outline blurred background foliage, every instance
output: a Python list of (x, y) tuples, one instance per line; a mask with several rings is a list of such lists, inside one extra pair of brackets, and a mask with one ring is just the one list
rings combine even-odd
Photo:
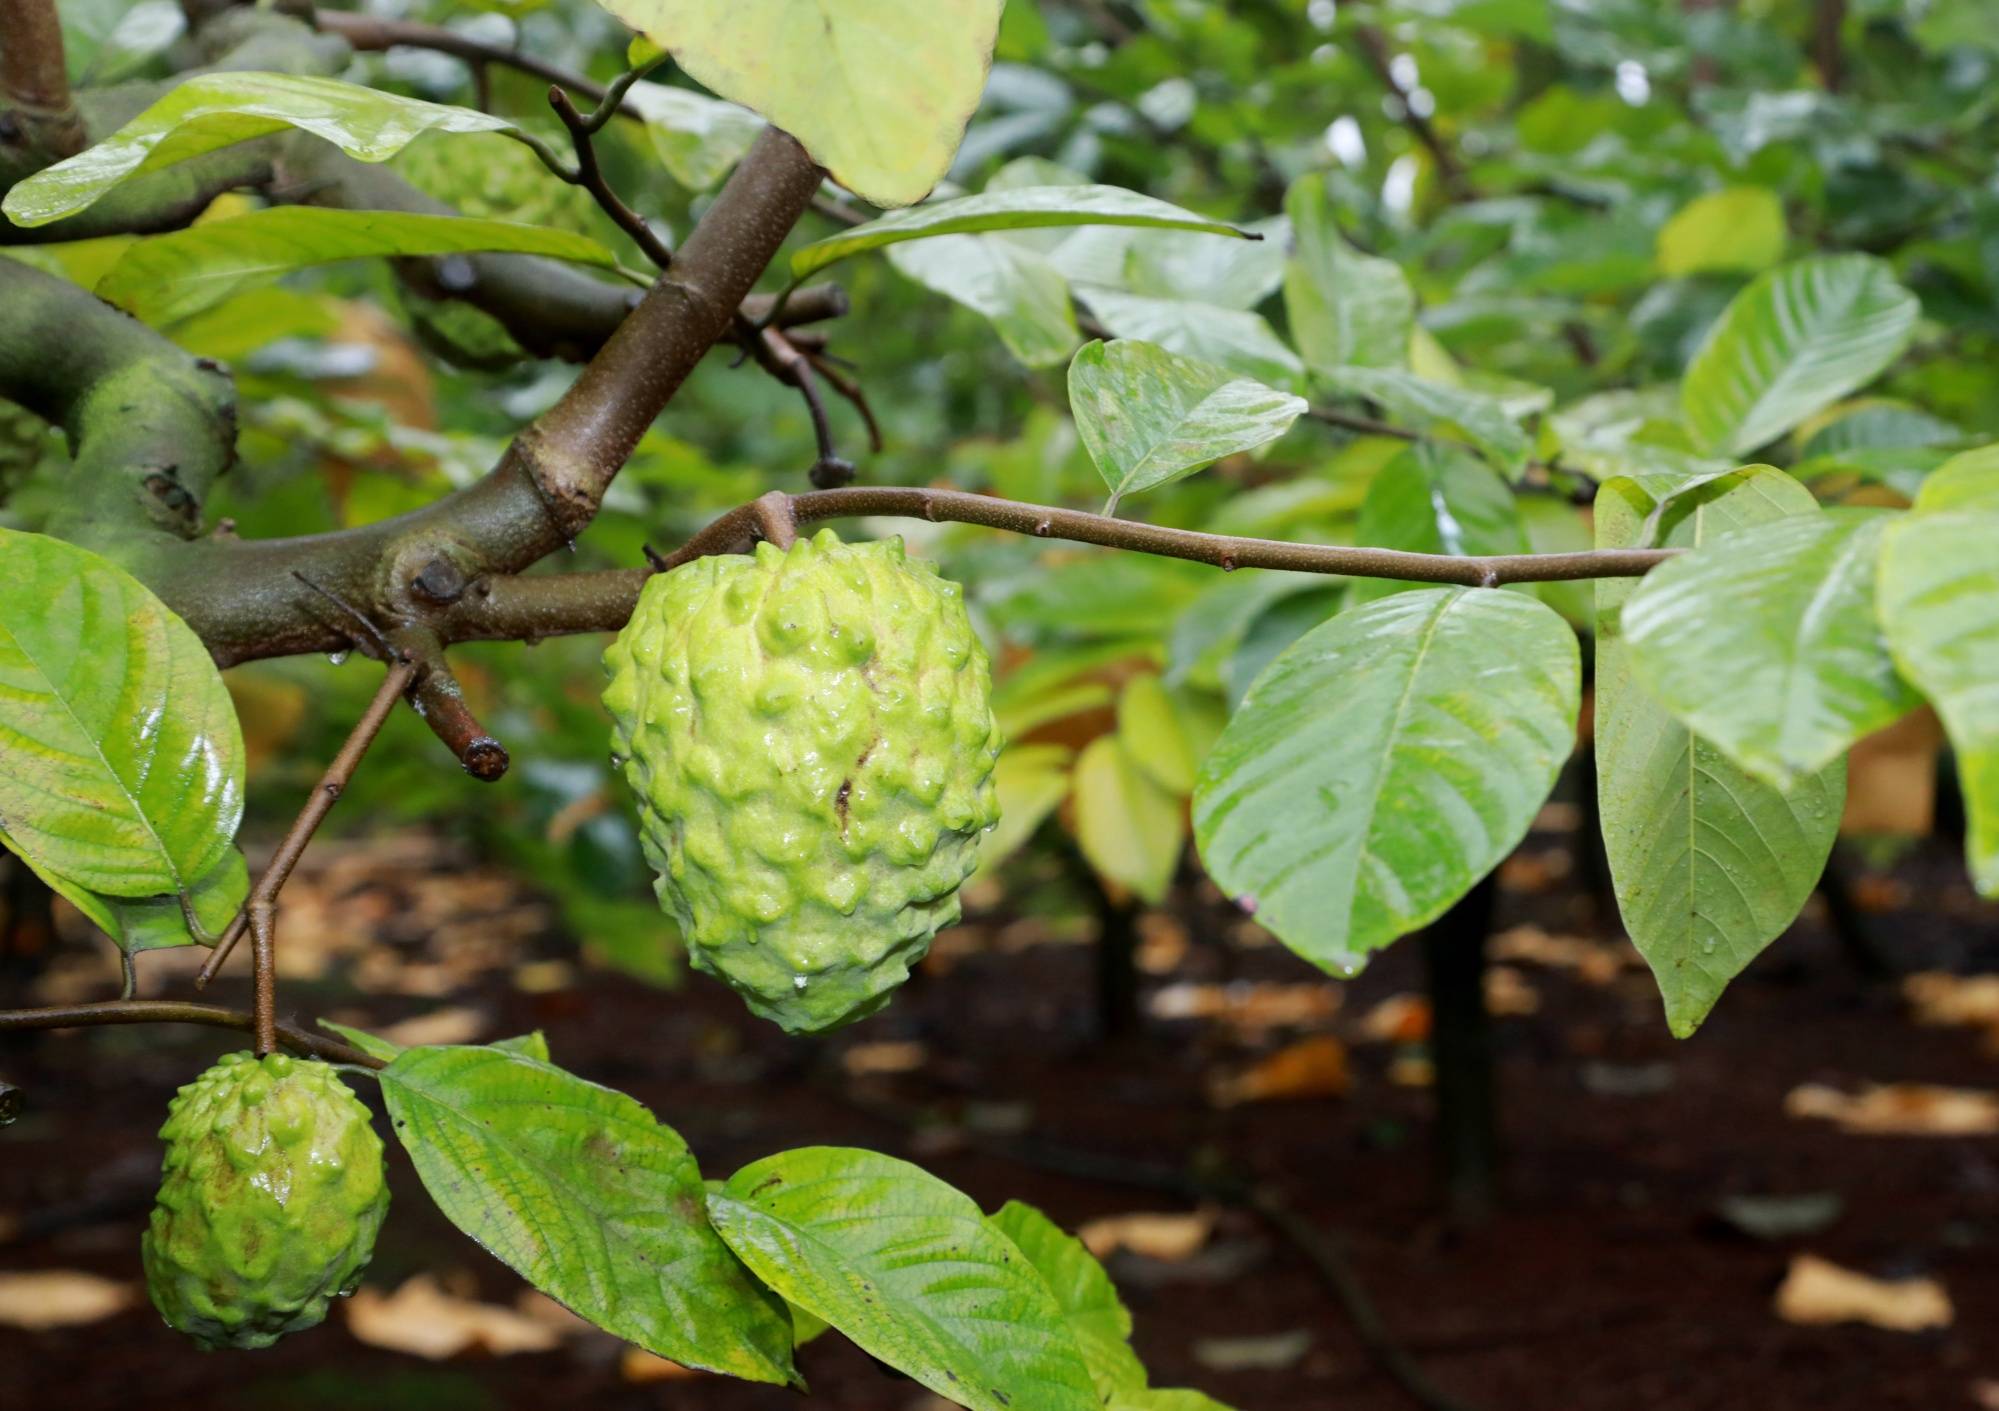
[[(1720, 310), (1757, 272), (1818, 249), (1882, 256), (1923, 303), (1918, 336), (1875, 394), (1822, 412), (1774, 452), (1827, 499), (1896, 504), (1956, 446), (1999, 437), (1999, 187), (1992, 178), (1999, 36), (1986, 0), (1009, 0), (991, 82), (950, 178), (961, 190), (1084, 179), (1128, 187), (1264, 231), (1263, 245), (1106, 228), (986, 236), (1038, 254), (1083, 305), (971, 280), (966, 247), (937, 240), (837, 267), (854, 309), (828, 331), (880, 417), (884, 449), (869, 454), (860, 418), (836, 400), (833, 426), (865, 482), (948, 485), (1040, 502), (1095, 507), (1103, 488), (1069, 421), (1062, 365), (1097, 325), (1183, 347), (1275, 383), (1304, 383), (1284, 296), (1288, 202), (1329, 215), (1359, 257), (1398, 266), (1420, 309), (1410, 367), (1430, 381), (1487, 395), (1533, 435), (1537, 466), (1515, 492), (1474, 459), (1449, 457), (1426, 476), (1465, 542), (1429, 544), (1376, 479), (1407, 442), (1306, 421), (1276, 445), (1150, 495), (1135, 512), (1163, 523), (1287, 539), (1489, 551), (1587, 548), (1590, 483), (1691, 451), (1677, 421), (1676, 379)], [(1007, 818), (986, 862), (1028, 872), (1011, 905), (1075, 911), (1163, 895), (1185, 854), (1184, 807), (1197, 760), (1258, 668), (1355, 589), (1326, 579), (1211, 569), (947, 526), (884, 524), (965, 583), (1000, 674)], [(250, 538), (317, 532), (393, 516), (485, 471), (515, 429), (552, 403), (575, 369), (523, 358), (480, 314), (411, 301), (384, 266), (352, 264), (290, 277), (172, 327), (178, 342), (233, 365), (243, 397), (242, 461), (211, 508)], [(413, 714), (396, 715), (333, 825), (376, 830), (411, 821), (469, 836), (546, 886), (591, 954), (654, 981), (676, 971), (607, 749), (595, 638), (463, 649), (454, 658), (476, 710), (517, 761), (495, 789), (464, 781)], [(766, 488), (805, 489), (814, 436), (797, 394), (717, 352), (650, 433), (566, 567), (631, 566)], [(308, 658), (231, 671), (251, 753), (253, 822), (280, 826), (375, 688), (374, 671)], [(745, 137), (740, 122), (666, 105), (658, 122), (614, 122), (598, 140), (608, 172), (632, 206), (682, 238)], [(502, 140), (455, 139), (400, 157), (406, 175), (470, 212), (578, 226), (635, 260), (619, 231)], [(586, 0), (391, 0), (376, 12), (447, 25), (608, 81), (625, 67), (627, 33)], [(172, 0), (65, 0), (70, 65), (84, 85), (164, 76), (181, 39)], [(25, 421), (8, 424), (6, 523), (32, 529), (63, 489), (61, 445)], [(481, 101), (466, 64), (432, 52), (357, 55), (349, 78), (441, 101)], [(514, 118), (546, 116), (545, 85), (495, 66), (483, 101)], [(1587, 631), (1588, 590), (1544, 584), (1546, 600)], [(90, 241), (56, 255), (80, 279), (116, 252)], [(838, 228), (815, 214), (798, 241)]]

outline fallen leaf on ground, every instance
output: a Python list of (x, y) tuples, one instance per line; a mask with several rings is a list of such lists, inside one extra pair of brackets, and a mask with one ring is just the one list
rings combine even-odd
[(512, 979), (515, 990), (527, 994), (544, 994), (561, 992), (573, 988), (575, 981), (575, 967), (564, 960), (542, 960), (523, 964), (515, 968)]
[(1488, 951), (1495, 962), (1533, 965), (1551, 969), (1572, 971), (1586, 983), (1601, 985), (1611, 983), (1622, 972), (1642, 965), (1642, 959), (1628, 941), (1606, 943), (1578, 936), (1554, 935), (1532, 924), (1512, 927), (1493, 936)]
[(1903, 982), (1903, 993), (1918, 1023), (1940, 1027), (1982, 1027), (1999, 1030), (1999, 974), (1959, 976), (1944, 972), (1925, 972), (1907, 976)]
[(1216, 1371), (1281, 1371), (1295, 1365), (1310, 1348), (1312, 1339), (1309, 1332), (1303, 1329), (1266, 1336), (1196, 1340), (1193, 1349), (1196, 1360), (1203, 1366)]
[(1206, 1209), (1189, 1212), (1163, 1213), (1134, 1213), (1102, 1218), (1085, 1223), (1077, 1232), (1078, 1238), (1100, 1260), (1121, 1249), (1151, 1259), (1176, 1262), (1189, 1258), (1207, 1242), (1215, 1228), (1216, 1214)]
[(473, 1043), (487, 1031), (488, 1021), (481, 1011), (469, 1007), (455, 1006), (406, 1019), (380, 1030), (380, 1036), (392, 1042), (405, 1047)]
[(550, 1323), (507, 1307), (460, 1298), (444, 1292), (432, 1276), (425, 1274), (412, 1277), (391, 1295), (369, 1286), (359, 1289), (346, 1304), (346, 1319), (353, 1336), (371, 1345), (440, 1361), (476, 1347), (494, 1356), (546, 1351), (558, 1346), (564, 1335)]
[(1504, 965), (1490, 967), (1485, 978), (1485, 997), (1487, 1012), (1496, 1017), (1533, 1015), (1542, 1007), (1539, 993), (1520, 970)]
[(1783, 1320), (1798, 1325), (1819, 1325), (1858, 1322), (1891, 1331), (1914, 1332), (1951, 1326), (1955, 1313), (1942, 1285), (1930, 1278), (1878, 1280), (1810, 1254), (1795, 1255), (1776, 1297), (1776, 1311)]
[(1359, 1020), (1355, 1030), (1356, 1040), (1376, 1042), (1413, 1043), (1426, 1041), (1431, 1031), (1431, 1007), (1426, 997), (1411, 993), (1398, 993), (1387, 997), (1376, 1004)]
[(1971, 1391), (1973, 1406), (1979, 1411), (1999, 1411), (1999, 1379), (1981, 1379), (1973, 1384)]
[(1227, 1107), (1249, 1102), (1338, 1097), (1345, 1095), (1351, 1084), (1345, 1045), (1331, 1035), (1321, 1035), (1286, 1046), (1240, 1073), (1215, 1076), (1209, 1083), (1209, 1098), (1216, 1106)]
[(1538, 852), (1515, 852), (1500, 865), (1497, 883), (1503, 891), (1519, 894), (1539, 894), (1548, 891), (1571, 872), (1574, 858), (1568, 850), (1547, 850)]
[(1147, 911), (1138, 920), (1139, 943), (1136, 955), (1136, 964), (1143, 973), (1154, 975), (1171, 974), (1185, 959), (1191, 943), (1186, 926), (1176, 918), (1162, 912)]
[(1806, 1084), (1792, 1090), (1785, 1098), (1784, 1111), (1793, 1118), (1825, 1118), (1849, 1133), (1875, 1135), (1974, 1136), (1999, 1134), (1999, 1093), (1911, 1083), (1866, 1085), (1855, 1095), (1821, 1084)]
[(1184, 982), (1163, 986), (1150, 997), (1146, 1006), (1151, 1017), (1163, 1020), (1203, 1019), (1216, 1021), (1245, 1036), (1255, 1036), (1272, 1029), (1321, 1026), (1338, 1013), (1341, 1005), (1341, 990), (1329, 981), (1237, 982), (1226, 984)]
[(848, 1074), (855, 1077), (900, 1074), (918, 1071), (929, 1062), (929, 1053), (923, 1042), (912, 1041), (884, 1041), (856, 1044), (842, 1051), (841, 1063)]
[(686, 1380), (701, 1377), (702, 1373), (635, 1346), (628, 1346), (623, 1350), (620, 1360), (620, 1375), (626, 1383), (640, 1385)]
[(0, 1325), (34, 1331), (91, 1324), (111, 1317), (137, 1302), (136, 1285), (70, 1269), (25, 1272), (0, 1272)]

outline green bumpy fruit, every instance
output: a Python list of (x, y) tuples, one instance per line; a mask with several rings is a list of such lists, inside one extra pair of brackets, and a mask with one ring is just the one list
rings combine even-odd
[(754, 1011), (795, 1032), (824, 1031), (878, 1011), (925, 953), (935, 932), (959, 917), (957, 889), (974, 868), (978, 839), (999, 817), (992, 772), (999, 748), (987, 657), (968, 620), (960, 587), (906, 556), (900, 540), (850, 545), (824, 530), (784, 551), (763, 542), (752, 556), (706, 556), (648, 580), (630, 623), (605, 654), (614, 749), (641, 804), (643, 843), (663, 905), (679, 920), (693, 965), (730, 983)]
[(224, 1057), (175, 1097), (160, 1135), (167, 1141), (160, 1193), (141, 1247), (150, 1295), (168, 1324), (194, 1338), (204, 1348), (260, 1348), (323, 1321), (331, 1298), (351, 1293), (368, 1261), (388, 1204), (381, 1144), (364, 1106), (326, 1063), (275, 1054), (261, 1060), (241, 1051)]

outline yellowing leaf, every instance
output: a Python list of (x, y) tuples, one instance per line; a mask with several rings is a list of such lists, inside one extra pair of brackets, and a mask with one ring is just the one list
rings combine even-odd
[(1859, 1322), (1891, 1331), (1917, 1332), (1951, 1326), (1955, 1312), (1946, 1290), (1934, 1279), (1877, 1280), (1808, 1253), (1795, 1256), (1775, 1299), (1778, 1316), (1793, 1324), (1818, 1325)]
[(1088, 861), (1100, 874), (1156, 905), (1164, 899), (1186, 841), (1187, 825), (1183, 802), (1159, 786), (1136, 762), (1120, 737), (1114, 735), (1097, 738), (1079, 755), (1074, 774), (1075, 820), (1079, 843)]
[(834, 179), (874, 205), (903, 206), (922, 200), (948, 169), (984, 87), (1004, 0), (623, 0), (599, 0), (605, 9), (636, 28), (672, 55), (681, 68), (713, 92), (756, 111), (797, 138)]
[(1670, 278), (1708, 272), (1759, 273), (1782, 258), (1786, 237), (1783, 207), (1776, 193), (1761, 187), (1733, 187), (1705, 194), (1686, 204), (1659, 232), (1657, 251), (1660, 272)]
[(1351, 1083), (1346, 1046), (1333, 1036), (1321, 1035), (1286, 1046), (1239, 1073), (1220, 1075), (1209, 1084), (1209, 1099), (1216, 1106), (1227, 1107), (1254, 1102), (1344, 1097)]

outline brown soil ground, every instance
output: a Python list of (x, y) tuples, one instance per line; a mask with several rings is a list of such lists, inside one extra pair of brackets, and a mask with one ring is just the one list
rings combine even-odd
[[(1999, 1138), (1867, 1137), (1784, 1115), (1784, 1096), (1801, 1083), (1913, 1082), (1999, 1088), (1992, 1036), (1913, 1023), (1896, 983), (1863, 980), (1814, 911), (1733, 987), (1704, 1031), (1684, 1044), (1667, 1037), (1647, 975), (1628, 969), (1519, 964), (1513, 978), (1538, 1011), (1497, 1019), (1499, 1097), (1507, 1160), (1504, 1204), (1482, 1227), (1449, 1226), (1432, 1157), (1430, 1090), (1407, 1084), (1412, 1050), (1362, 1039), (1363, 1019), (1382, 998), (1422, 988), (1418, 948), (1399, 945), (1347, 987), (1338, 1013), (1316, 1025), (1352, 1044), (1347, 1094), (1216, 1107), (1208, 1086), (1314, 1027), (1249, 1034), (1218, 1019), (1147, 1019), (1139, 1033), (1111, 1043), (1096, 1035), (1092, 950), (1064, 926), (979, 912), (886, 1014), (822, 1042), (789, 1042), (705, 978), (669, 994), (581, 966), (536, 902), (444, 850), (395, 844), (318, 852), (289, 897), (286, 946), (319, 977), (286, 986), (292, 1015), (339, 1014), (376, 1027), (445, 1007), (471, 1007), (483, 1038), (541, 1026), (564, 1066), (632, 1093), (685, 1135), (711, 1174), (791, 1144), (859, 1144), (916, 1158), (990, 1207), (1021, 1197), (1070, 1227), (1107, 1215), (1188, 1208), (1176, 1197), (1126, 1181), (1125, 1167), (1223, 1165), (1255, 1175), (1346, 1248), (1379, 1314), (1436, 1385), (1476, 1411), (1932, 1411), (1999, 1406)], [(428, 1362), (361, 1343), (340, 1316), (263, 1354), (199, 1354), (141, 1305), (101, 1323), (33, 1334), (0, 1327), (0, 1407), (482, 1411), (546, 1407), (699, 1411), (926, 1411), (940, 1404), (833, 1336), (801, 1352), (813, 1398), (704, 1378), (633, 1384), (608, 1339), (577, 1336), (552, 1353)], [(129, 1281), (159, 1157), (154, 1133), (173, 1089), (231, 1043), (212, 1031), (151, 1027), (0, 1039), (0, 1075), (27, 1091), (30, 1114), (0, 1137), (0, 1270), (81, 1269)], [(1225, 1210), (1206, 1246), (1188, 1259), (1111, 1258), (1157, 1384), (1198, 1386), (1243, 1411), (1407, 1411), (1416, 1404), (1369, 1356), (1312, 1263), (1253, 1216)], [(1903, 970), (1999, 971), (1999, 910), (1972, 903), (1956, 860), (1934, 846), (1856, 884), (1867, 919)], [(1878, 1277), (1935, 1277), (1956, 1307), (1950, 1330), (1920, 1334), (1786, 1324), (1772, 1305), (1790, 1259), (1804, 1250)], [(1144, 922), (1147, 1000), (1169, 984), (1231, 980), (1322, 983), (1282, 949), (1244, 946), (1242, 924), (1191, 896)], [(393, 1156), (395, 1202), (370, 1281), (388, 1289), (425, 1270), (489, 1302), (512, 1304), (520, 1282), (451, 1229)], [(1591, 917), (1560, 835), (1539, 835), (1506, 871), (1498, 925), (1572, 934)], [(1716, 1214), (1731, 1196), (1837, 1196), (1838, 1218), (1802, 1238), (1757, 1239)], [(36, 991), (104, 995), (102, 956), (77, 950)], [(861, 1064), (890, 1040), (923, 1045), (915, 1071), (856, 1077)], [(1108, 1159), (1093, 1175), (1057, 1173), (1082, 1154)], [(241, 980), (220, 986), (225, 1003), (247, 1001)]]

